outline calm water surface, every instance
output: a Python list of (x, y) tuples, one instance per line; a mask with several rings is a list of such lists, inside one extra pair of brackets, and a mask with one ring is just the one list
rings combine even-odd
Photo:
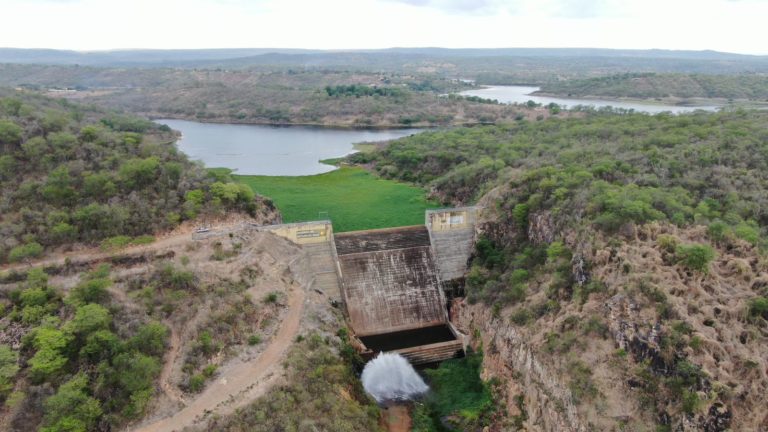
[(713, 111), (717, 110), (719, 106), (680, 106), (646, 103), (636, 102), (616, 101), (596, 99), (563, 98), (533, 95), (531, 93), (538, 91), (540, 87), (524, 86), (492, 86), (485, 88), (461, 92), (462, 95), (475, 96), (491, 99), (495, 99), (503, 103), (517, 103), (524, 104), (530, 100), (543, 105), (555, 103), (561, 106), (573, 107), (577, 105), (588, 105), (597, 108), (611, 106), (615, 108), (634, 109), (635, 111), (651, 113), (669, 112), (678, 113), (691, 112), (695, 110), (704, 110)]
[(319, 160), (344, 156), (353, 152), (353, 144), (357, 143), (389, 140), (421, 132), (417, 129), (373, 130), (347, 130), (292, 126), (284, 127), (256, 125), (222, 124), (203, 123), (181, 120), (164, 119), (155, 121), (182, 132), (182, 138), (176, 145), (193, 160), (200, 160), (208, 167), (224, 167), (236, 170), (236, 174), (287, 176), (314, 175), (331, 171), (336, 167), (319, 163)]

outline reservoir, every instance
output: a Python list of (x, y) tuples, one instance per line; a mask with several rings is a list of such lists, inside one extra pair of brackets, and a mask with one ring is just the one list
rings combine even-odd
[(463, 91), (460, 95), (476, 96), (488, 99), (495, 99), (502, 103), (511, 103), (525, 104), (530, 100), (543, 105), (555, 103), (561, 106), (573, 107), (579, 105), (592, 106), (596, 108), (611, 106), (615, 108), (632, 109), (639, 112), (644, 112), (652, 114), (663, 112), (683, 113), (698, 110), (716, 111), (719, 106), (683, 106), (648, 103), (633, 101), (623, 101), (592, 99), (568, 98), (533, 95), (531, 93), (538, 91), (540, 87), (526, 86), (490, 86), (485, 88)]
[(334, 166), (323, 164), (319, 160), (344, 156), (354, 152), (353, 144), (358, 143), (391, 140), (420, 132), (420, 129), (388, 129), (384, 130), (368, 129), (332, 129), (315, 127), (226, 124), (204, 123), (183, 120), (161, 119), (154, 122), (166, 125), (182, 133), (182, 138), (177, 142), (178, 148), (193, 160), (200, 160), (208, 167), (223, 167), (235, 170), (237, 174), (250, 175), (295, 176), (320, 174), (334, 170)]

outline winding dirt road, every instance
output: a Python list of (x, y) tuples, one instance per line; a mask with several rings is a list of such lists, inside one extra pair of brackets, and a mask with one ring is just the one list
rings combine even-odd
[[(186, 399), (167, 382), (180, 346), (180, 339), (184, 334), (172, 333), (172, 349), (167, 355), (160, 382), (161, 388), (171, 399), (187, 405), (171, 416), (127, 429), (134, 432), (165, 432), (180, 431), (199, 422), (212, 413), (225, 415), (263, 395), (282, 377), (282, 361), (285, 357), (299, 330), (303, 313), (305, 294), (303, 286), (294, 286), (288, 291), (287, 310), (276, 333), (270, 340), (266, 348), (254, 360), (245, 362), (237, 359), (231, 361), (220, 369), (218, 377), (200, 394), (192, 400)], [(108, 252), (95, 248), (51, 255), (35, 261), (1, 266), (0, 271), (25, 271), (34, 267), (63, 266), (68, 258), (75, 262), (87, 262), (103, 260), (116, 255), (131, 255), (184, 246), (192, 240), (194, 229), (178, 229), (166, 234), (150, 244), (130, 247)], [(225, 221), (211, 230), (210, 235), (219, 235), (243, 226), (242, 221)]]
[(272, 338), (267, 347), (256, 359), (250, 362), (239, 362), (222, 368), (220, 376), (206, 389), (185, 407), (173, 415), (150, 424), (142, 425), (131, 430), (135, 432), (164, 432), (179, 431), (198, 422), (210, 413), (226, 414), (262, 395), (275, 381), (281, 377), (282, 361), (299, 330), (305, 296), (302, 288), (294, 287), (289, 293), (287, 302), (288, 310), (284, 317), (277, 334)]

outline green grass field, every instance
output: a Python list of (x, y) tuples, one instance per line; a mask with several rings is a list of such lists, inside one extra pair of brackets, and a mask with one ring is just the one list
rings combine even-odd
[(237, 181), (247, 184), (256, 192), (272, 199), (282, 213), (284, 222), (297, 222), (331, 218), (336, 232), (423, 224), (425, 209), (438, 207), (437, 203), (426, 201), (424, 189), (397, 182), (378, 178), (361, 168), (353, 167), (343, 167), (329, 173), (311, 176), (280, 177), (276, 176), (234, 176)]

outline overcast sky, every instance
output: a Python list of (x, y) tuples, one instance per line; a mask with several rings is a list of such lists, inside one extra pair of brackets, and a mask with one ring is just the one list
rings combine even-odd
[(340, 49), (437, 46), (444, 47), (564, 47), (704, 49), (753, 54), (768, 54), (768, 0), (121, 0), (0, 0), (0, 12), (3, 16), (0, 32), (0, 46), (95, 50), (133, 48), (200, 48), (257, 47)]

